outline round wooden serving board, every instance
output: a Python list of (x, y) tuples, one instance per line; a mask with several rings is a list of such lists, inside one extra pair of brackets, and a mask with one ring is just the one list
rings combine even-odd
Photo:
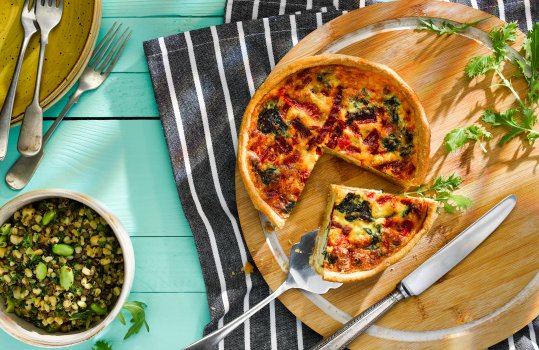
[[(512, 193), (518, 197), (518, 204), (508, 218), (479, 248), (422, 295), (401, 302), (351, 345), (351, 349), (422, 349), (426, 348), (481, 349), (500, 341), (523, 327), (539, 314), (539, 184), (537, 173), (539, 158), (538, 147), (530, 148), (525, 140), (518, 138), (502, 147), (496, 145), (503, 130), (489, 128), (495, 137), (486, 145), (488, 153), (483, 153), (478, 145), (470, 145), (460, 152), (447, 154), (442, 146), (443, 138), (451, 129), (477, 122), (485, 109), (506, 109), (514, 100), (502, 87), (494, 92), (492, 76), (470, 81), (464, 74), (464, 68), (470, 57), (491, 52), (486, 46), (468, 37), (482, 33), (439, 37), (431, 32), (387, 28), (411, 23), (409, 17), (424, 16), (448, 19), (460, 22), (474, 21), (489, 16), (483, 12), (461, 5), (443, 2), (402, 1), (374, 5), (348, 13), (319, 28), (301, 41), (283, 58), (276, 69), (297, 58), (327, 52), (335, 52), (358, 56), (387, 65), (401, 75), (416, 92), (425, 109), (430, 123), (432, 136), (429, 180), (439, 175), (459, 174), (465, 180), (459, 193), (472, 197), (475, 203), (470, 210), (457, 215), (441, 214), (432, 229), (405, 258), (374, 278), (358, 283), (347, 284), (322, 296), (308, 295), (296, 290), (285, 293), (280, 299), (297, 317), (320, 334), (327, 336), (339, 328), (350, 317), (358, 314), (393, 290), (400, 280), (504, 197)], [(282, 230), (265, 236), (255, 209), (237, 172), (236, 181), (238, 210), (245, 239), (256, 264), (271, 288), (276, 289), (285, 279), (286, 260), (292, 243), (299, 241), (301, 235), (319, 226), (326, 202), (328, 187), (331, 183), (383, 190), (398, 193), (401, 189), (379, 177), (334, 157), (325, 154), (318, 162), (291, 216)], [(478, 25), (485, 32), (503, 23), (498, 18), (491, 18)], [(523, 93), (525, 85), (516, 81), (517, 88)], [(506, 67), (507, 75), (512, 75), (512, 67)], [(519, 45), (524, 37), (519, 33)]]
[[(62, 18), (58, 26), (52, 30), (46, 50), (42, 81), (40, 92), (40, 104), (45, 109), (49, 108), (65, 94), (77, 81), (88, 62), (99, 32), (102, 11), (101, 0), (65, 0)], [(24, 35), (24, 31), (20, 21), (23, 4), (22, 0), (0, 1), (0, 108), (6, 96), (15, 68)], [(32, 37), (26, 52), (18, 85), (12, 119), (12, 125), (21, 121), (25, 110), (33, 98), (40, 47), (39, 40), (39, 32)]]

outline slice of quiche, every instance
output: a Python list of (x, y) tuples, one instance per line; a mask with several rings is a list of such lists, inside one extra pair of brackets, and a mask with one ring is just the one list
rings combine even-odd
[(310, 261), (316, 272), (322, 275), (326, 281), (347, 282), (363, 280), (380, 272), (403, 257), (431, 227), (437, 216), (436, 209), (438, 205), (436, 201), (426, 198), (420, 198), (389, 194), (379, 191), (331, 185), (329, 199), (324, 221), (321, 226)]
[(297, 60), (272, 75), (258, 90), (245, 111), (239, 136), (238, 151), (239, 170), (247, 190), (256, 208), (266, 215), (276, 227), (282, 227), (295, 205), (319, 157), (327, 152), (380, 175), (404, 187), (418, 185), (423, 182), (428, 167), (430, 143), (430, 131), (426, 117), (417, 97), (408, 85), (391, 69), (356, 57), (341, 55), (320, 55)]

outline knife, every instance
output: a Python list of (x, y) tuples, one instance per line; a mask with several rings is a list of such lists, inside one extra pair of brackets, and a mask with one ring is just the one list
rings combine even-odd
[(384, 298), (347, 323), (335, 333), (314, 346), (311, 350), (330, 350), (343, 349), (397, 303), (403, 299), (419, 295), (431, 286), (467, 256), (487, 238), (506, 218), (516, 205), (517, 199), (515, 195), (509, 195), (475, 222), (458, 235), (401, 281), (395, 290)]

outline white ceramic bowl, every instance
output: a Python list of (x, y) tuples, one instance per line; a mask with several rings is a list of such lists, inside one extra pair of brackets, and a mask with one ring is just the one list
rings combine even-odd
[(77, 201), (93, 209), (106, 220), (114, 232), (123, 251), (124, 261), (124, 283), (119, 297), (114, 307), (102, 321), (87, 330), (64, 333), (49, 333), (35, 326), (12, 313), (5, 313), (5, 301), (0, 295), (0, 327), (10, 335), (30, 345), (51, 348), (66, 347), (86, 341), (95, 336), (114, 320), (120, 311), (130, 292), (133, 281), (135, 266), (133, 247), (128, 233), (115, 216), (110, 213), (100, 204), (95, 200), (83, 194), (60, 189), (49, 189), (33, 191), (16, 197), (0, 208), (0, 225), (9, 219), (15, 211), (30, 203), (49, 198), (63, 197)]

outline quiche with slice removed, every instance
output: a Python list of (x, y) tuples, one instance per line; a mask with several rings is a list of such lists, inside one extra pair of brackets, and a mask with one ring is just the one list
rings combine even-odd
[(329, 199), (324, 220), (321, 226), (310, 261), (315, 271), (322, 275), (326, 281), (347, 282), (363, 280), (382, 271), (388, 266), (401, 259), (431, 227), (437, 216), (436, 212), (437, 202), (431, 199), (389, 194), (379, 191), (331, 185)]
[(317, 160), (325, 151), (363, 168), (374, 172), (404, 187), (409, 187), (423, 182), (428, 166), (430, 143), (430, 131), (424, 111), (413, 91), (396, 73), (384, 66), (355, 57), (343, 55), (321, 55), (299, 59), (274, 74), (259, 88), (245, 111), (239, 136), (238, 151), (238, 165), (244, 183), (255, 207), (268, 217), (275, 226), (282, 227), (296, 203)]

